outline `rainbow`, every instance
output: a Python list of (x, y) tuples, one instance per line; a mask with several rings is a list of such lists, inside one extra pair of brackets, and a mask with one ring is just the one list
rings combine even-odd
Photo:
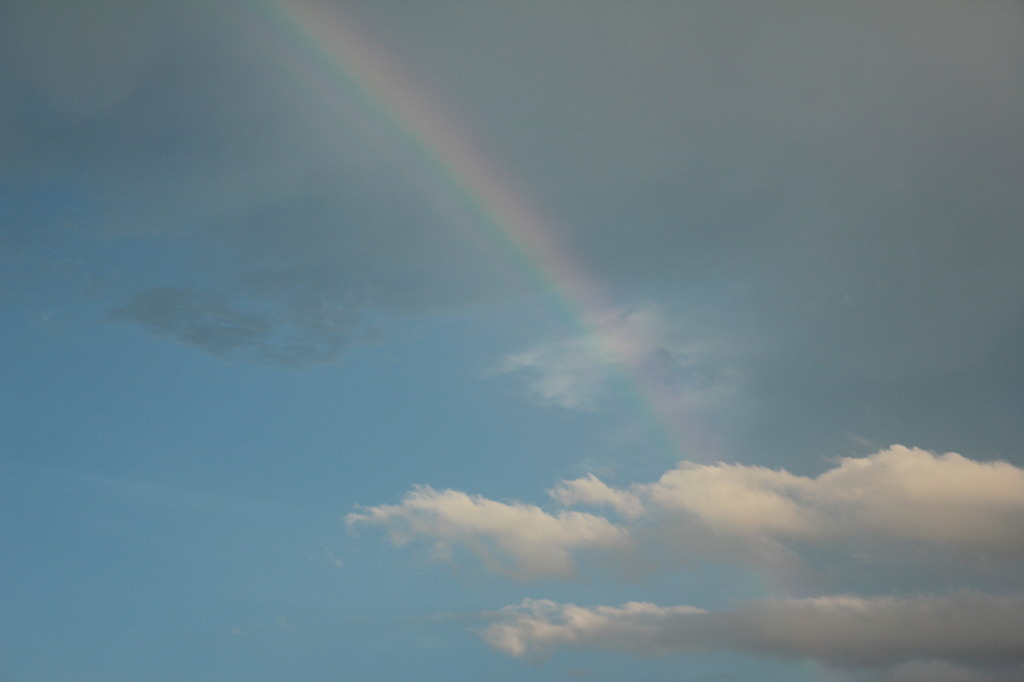
[(483, 154), (454, 116), (445, 111), (396, 65), (387, 53), (337, 7), (313, 0), (263, 0), (246, 5), (280, 42), (282, 59), (321, 96), (349, 117), (358, 117), (392, 145), (396, 139), (413, 165), (419, 180), (470, 215), (484, 238), (497, 248), (534, 287), (550, 293), (581, 334), (589, 336), (602, 357), (612, 357), (623, 390), (637, 403), (652, 432), (675, 459), (694, 459), (694, 427), (680, 422), (680, 414), (671, 407), (664, 388), (630, 368), (620, 342), (596, 323), (610, 308), (597, 283), (556, 239), (550, 223)]

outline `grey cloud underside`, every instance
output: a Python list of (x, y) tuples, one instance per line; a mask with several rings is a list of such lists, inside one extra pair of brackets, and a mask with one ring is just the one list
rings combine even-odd
[(1024, 665), (1001, 667), (973, 667), (953, 664), (943, 661), (914, 661), (895, 666), (885, 671), (874, 671), (868, 675), (856, 675), (845, 678), (844, 682), (1014, 682), (1024, 677)]
[(711, 612), (689, 607), (661, 607), (651, 604), (631, 603), (618, 607), (583, 608), (568, 604), (530, 600), (497, 613), (498, 622), (487, 628), (482, 635), (493, 647), (516, 656), (540, 655), (560, 646), (612, 648), (644, 656), (721, 649), (813, 660), (838, 668), (889, 667), (910, 661), (940, 661), (960, 665), (1019, 669), (1024, 662), (1024, 597), (964, 593), (948, 596), (855, 598), (841, 596), (810, 599), (777, 599), (745, 603), (727, 611)]
[(871, 669), (873, 680), (957, 679), (972, 682), (1012, 679), (1024, 669), (1024, 597), (1019, 593), (1024, 541), (1024, 469), (1002, 461), (978, 462), (950, 452), (942, 455), (896, 445), (864, 458), (844, 458), (815, 478), (757, 466), (683, 462), (653, 482), (613, 488), (594, 475), (564, 481), (548, 493), (563, 508), (552, 512), (532, 504), (501, 502), (457, 491), (417, 487), (396, 504), (360, 508), (346, 517), (349, 527), (380, 526), (394, 544), (425, 543), (434, 557), (457, 565), (467, 557), (455, 550), (468, 549), (490, 572), (519, 581), (581, 578), (602, 566), (651, 572), (653, 556), (666, 556), (661, 571), (742, 566), (788, 597), (740, 602), (720, 610), (633, 602), (618, 606), (586, 607), (534, 598), (487, 615), (493, 621), (481, 634), (496, 649), (516, 657), (539, 658), (565, 647), (619, 651), (641, 656), (677, 655), (721, 650), (815, 662), (856, 674)]
[(743, 5), (591, 2), (583, 15), (562, 4), (468, 11), (455, 29), (427, 13), (396, 11), (380, 24), (399, 23), (407, 40), (395, 41), (426, 69), (423, 34), (447, 37), (444, 65), (431, 70), (486, 140), (532, 139), (533, 145), (498, 145), (502, 162), (518, 171), (554, 217), (572, 252), (602, 277), (636, 292), (679, 286), (682, 319), (689, 319), (691, 301), (713, 299), (713, 309), (698, 311), (714, 335), (756, 341), (756, 350), (740, 360), (745, 405), (756, 415), (724, 438), (737, 458), (787, 459), (848, 447), (833, 436), (838, 431), (981, 452), (1014, 453), (1021, 384), (1022, 238), (1021, 168), (1024, 98), (1019, 6), (903, 5), (802, 4)]
[[(930, 340), (926, 349), (941, 358), (973, 340), (960, 334), (987, 336), (1005, 315), (1019, 313), (1022, 276), (1004, 250), (1019, 254), (1022, 236), (1013, 226), (1024, 208), (1018, 192), (1022, 136), (1016, 128), (1024, 113), (1024, 61), (1019, 39), (1020, 8), (1007, 4), (970, 8), (955, 4), (888, 3), (884, 10), (871, 5), (782, 3), (766, 6), (606, 2), (578, 15), (566, 4), (532, 6), (532, 12), (489, 7), (459, 14), (461, 30), (427, 20), (426, 29), (458, 36), (443, 55), (466, 84), (451, 88), (490, 140), (531, 136), (538, 144), (501, 149), (526, 178), (544, 175), (537, 187), (566, 220), (567, 237), (598, 271), (624, 280), (700, 274), (737, 279), (753, 312), (769, 321), (798, 322), (836, 342), (863, 322), (879, 332), (898, 323), (894, 364), (931, 362), (916, 339), (942, 329), (949, 347)], [(945, 328), (953, 318), (973, 322), (960, 331)], [(462, 50), (477, 56), (470, 64), (458, 59)], [(412, 53), (425, 40), (402, 43)], [(498, 31), (522, 40), (498, 39)]]
[[(622, 292), (660, 292), (689, 323), (694, 307), (714, 335), (756, 341), (756, 347), (740, 360), (745, 407), (757, 407), (725, 439), (734, 456), (745, 460), (756, 450), (795, 463), (805, 456), (846, 448), (835, 432), (870, 433), (882, 443), (901, 441), (984, 452), (1016, 453), (1021, 396), (1014, 387), (1024, 383), (1024, 273), (1018, 264), (1024, 245), (1021, 159), (1024, 155), (1024, 64), (1021, 7), (1015, 4), (909, 3), (726, 4), (597, 2), (577, 16), (568, 4), (530, 5), (531, 10), (480, 8), (465, 14), (457, 30), (424, 14), (393, 12), (380, 25), (400, 24), (409, 40), (396, 42), (427, 70), (423, 34), (456, 36), (431, 76), (456, 73), (445, 92), (471, 113), (481, 139), (533, 139), (538, 144), (498, 146), (502, 160), (544, 200), (574, 254)], [(475, 53), (471, 63), (457, 57), (463, 51)]]
[[(721, 305), (714, 323), (725, 332), (746, 333), (752, 326), (767, 345), (754, 362), (752, 389), (775, 390), (797, 401), (801, 387), (818, 382), (875, 382), (995, 365), (1019, 378), (1024, 369), (1000, 349), (1019, 344), (1024, 284), (1020, 157), (1024, 151), (1024, 52), (1019, 36), (1022, 9), (1015, 3), (775, 4), (755, 7), (712, 3), (429, 3), (337, 3), (437, 100), (452, 111), (488, 157), (551, 217), (550, 229), (583, 266), (603, 278), (621, 302), (658, 289), (661, 298), (684, 300), (713, 291)], [(233, 273), (223, 297), (282, 297), (298, 289), (288, 277), (279, 278), (276, 290), (251, 288), (250, 272), (293, 273), (332, 265), (381, 290), (370, 307), (406, 313), (495, 297), (516, 288), (514, 269), (479, 238), (478, 219), (444, 183), (426, 182), (402, 137), (372, 119), (357, 101), (306, 80), (293, 46), (253, 14), (230, 4), (104, 3), (87, 12), (75, 3), (6, 3), (0, 88), (8, 107), (0, 173), (79, 179), (107, 231), (137, 235), (182, 234), (214, 240), (232, 254), (212, 266)], [(345, 304), (352, 291), (314, 281), (313, 295)], [(180, 280), (149, 285), (188, 288)]]
[[(0, 8), (4, 59), (0, 68), (0, 93), (10, 105), (0, 137), (4, 150), (0, 177), (39, 192), (68, 187), (79, 218), (70, 226), (103, 248), (105, 239), (139, 243), (169, 238), (194, 255), (189, 263), (156, 268), (117, 290), (124, 299), (114, 316), (218, 355), (294, 365), (335, 360), (352, 339), (350, 319), (325, 323), (310, 320), (323, 310), (344, 311), (343, 317), (366, 319), (375, 313), (408, 314), (474, 301), (518, 284), (505, 266), (489, 256), (466, 207), (439, 197), (446, 179), (423, 178), (422, 160), (389, 122), (373, 120), (361, 99), (365, 96), (332, 66), (302, 63), (300, 45), (254, 5), (149, 3), (13, 3)], [(68, 230), (62, 214), (50, 225), (16, 225), (17, 230)], [(335, 69), (340, 75), (325, 85), (314, 70)], [(117, 282), (127, 279), (118, 273), (99, 272)]]

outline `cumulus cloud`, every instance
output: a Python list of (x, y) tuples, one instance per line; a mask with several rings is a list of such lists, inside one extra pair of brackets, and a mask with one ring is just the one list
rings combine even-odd
[(957, 665), (998, 664), (1007, 665), (1024, 663), (1024, 596), (962, 593), (944, 596), (878, 597), (831, 596), (806, 599), (769, 599), (745, 603), (725, 611), (709, 611), (689, 606), (662, 606), (634, 601), (618, 607), (602, 606), (590, 608), (531, 599), (499, 611), (496, 622), (484, 630), (483, 638), (496, 649), (517, 657), (542, 655), (560, 647), (615, 649), (639, 655), (659, 655), (724, 649), (746, 653), (807, 659), (838, 668), (886, 667), (923, 660)]
[(548, 492), (553, 498), (565, 506), (586, 505), (610, 506), (625, 517), (634, 518), (641, 516), (644, 512), (644, 507), (638, 496), (628, 491), (618, 490), (612, 488), (592, 474), (569, 481), (563, 481), (560, 485)]
[[(982, 567), (990, 578), (997, 578), (1024, 557), (1024, 470), (1005, 462), (978, 462), (954, 453), (939, 454), (896, 445), (866, 457), (841, 459), (836, 466), (815, 477), (755, 466), (683, 462), (654, 482), (615, 489), (593, 475), (561, 482), (548, 494), (563, 507), (586, 506), (595, 508), (594, 514), (563, 509), (553, 513), (532, 505), (500, 502), (454, 490), (413, 489), (400, 504), (367, 507), (346, 517), (350, 526), (371, 525), (385, 527), (396, 545), (419, 537), (433, 542), (438, 556), (450, 557), (455, 546), (466, 546), (496, 573), (522, 580), (572, 576), (577, 569), (573, 553), (584, 549), (639, 567), (669, 549), (688, 561), (725, 560), (745, 562), (780, 579), (796, 570), (806, 571), (822, 551), (886, 567), (883, 572), (945, 564), (948, 579), (958, 565), (969, 571)], [(614, 521), (596, 512), (603, 507), (619, 517)]]
[[(1018, 566), (1024, 546), (1024, 470), (1005, 462), (978, 462), (954, 453), (941, 454), (895, 445), (866, 457), (842, 459), (817, 477), (754, 466), (684, 462), (655, 481), (616, 489), (593, 475), (561, 482), (548, 495), (564, 507), (583, 505), (616, 513), (616, 523), (600, 515), (566, 510), (552, 513), (531, 505), (498, 502), (452, 490), (415, 489), (399, 504), (364, 508), (347, 516), (349, 526), (373, 525), (385, 528), (396, 545), (420, 539), (433, 543), (435, 554), (449, 559), (457, 546), (467, 547), (493, 572), (519, 580), (574, 576), (580, 549), (634, 559), (669, 542), (692, 557), (745, 562), (755, 570), (773, 570), (769, 562), (804, 557), (811, 569), (820, 548), (853, 557), (874, 548), (881, 571), (872, 570), (874, 584), (885, 584), (892, 558), (909, 545), (924, 551), (910, 555), (915, 572), (967, 555), (982, 554), (994, 565)], [(664, 606), (645, 602), (589, 607), (532, 598), (488, 615), (494, 620), (481, 634), (494, 649), (519, 658), (540, 658), (560, 648), (600, 649), (650, 656), (726, 651), (815, 662), (836, 670), (843, 679), (895, 682), (935, 681), (994, 682), (1017, 679), (1024, 668), (1024, 595), (1014, 591), (1002, 595), (982, 590), (951, 591), (949, 582), (937, 593), (921, 593), (921, 577), (908, 597), (894, 590), (882, 597), (850, 593), (811, 597), (784, 597), (741, 602), (729, 609), (711, 610), (691, 605)]]
[(516, 503), (508, 504), (453, 490), (438, 491), (424, 485), (413, 490), (399, 504), (367, 507), (346, 516), (348, 526), (373, 525), (386, 527), (391, 540), (395, 545), (404, 545), (419, 537), (431, 542), (434, 554), (440, 558), (450, 557), (456, 544), (467, 547), (493, 572), (515, 579), (561, 578), (572, 576), (576, 570), (572, 550), (592, 548), (623, 548), (629, 544), (628, 532), (602, 517), (574, 511), (563, 511), (553, 515), (536, 506)]
[(769, 537), (783, 542), (804, 543), (855, 541), (912, 542), (947, 548), (983, 550), (997, 554), (1020, 554), (1024, 545), (1024, 470), (1006, 462), (978, 462), (953, 453), (939, 455), (920, 449), (896, 445), (866, 457), (841, 459), (837, 466), (816, 477), (795, 475), (785, 471), (735, 464), (704, 465), (686, 462), (663, 475), (656, 483), (633, 485), (628, 493), (645, 501), (647, 511), (683, 517), (723, 535), (739, 538)]

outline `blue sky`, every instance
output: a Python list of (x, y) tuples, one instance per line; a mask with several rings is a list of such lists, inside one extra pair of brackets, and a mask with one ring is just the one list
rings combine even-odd
[[(0, 5), (0, 307), (5, 337), (0, 396), (0, 533), (5, 549), (0, 590), (0, 679), (12, 682), (435, 680), (1002, 682), (1024, 678), (1024, 229), (1024, 14), (1019, 3), (468, 2), (62, 2), (13, 0)], [(475, 191), (467, 149), (496, 191), (536, 224)]]

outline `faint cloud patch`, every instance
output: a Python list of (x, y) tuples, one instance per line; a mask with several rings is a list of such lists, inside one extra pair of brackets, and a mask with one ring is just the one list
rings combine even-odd
[(542, 405), (578, 410), (597, 410), (611, 398), (616, 381), (637, 382), (648, 393), (667, 405), (679, 403), (678, 407), (710, 406), (718, 404), (732, 391), (736, 372), (728, 366), (720, 345), (688, 339), (659, 305), (649, 303), (592, 315), (584, 321), (585, 333), (544, 342), (524, 351), (507, 355), (491, 371), (497, 374), (513, 374), (523, 378), (530, 396)]
[(156, 333), (218, 357), (251, 360), (271, 364), (296, 367), (336, 361), (351, 341), (356, 324), (354, 310), (319, 297), (295, 297), (281, 305), (270, 305), (265, 302), (255, 309), (246, 309), (218, 294), (202, 293), (176, 287), (160, 287), (141, 292), (111, 314), (115, 318), (135, 323)]
[(338, 569), (344, 568), (345, 564), (343, 560), (334, 553), (330, 547), (326, 547), (325, 550), (325, 555), (330, 564), (334, 567)]

